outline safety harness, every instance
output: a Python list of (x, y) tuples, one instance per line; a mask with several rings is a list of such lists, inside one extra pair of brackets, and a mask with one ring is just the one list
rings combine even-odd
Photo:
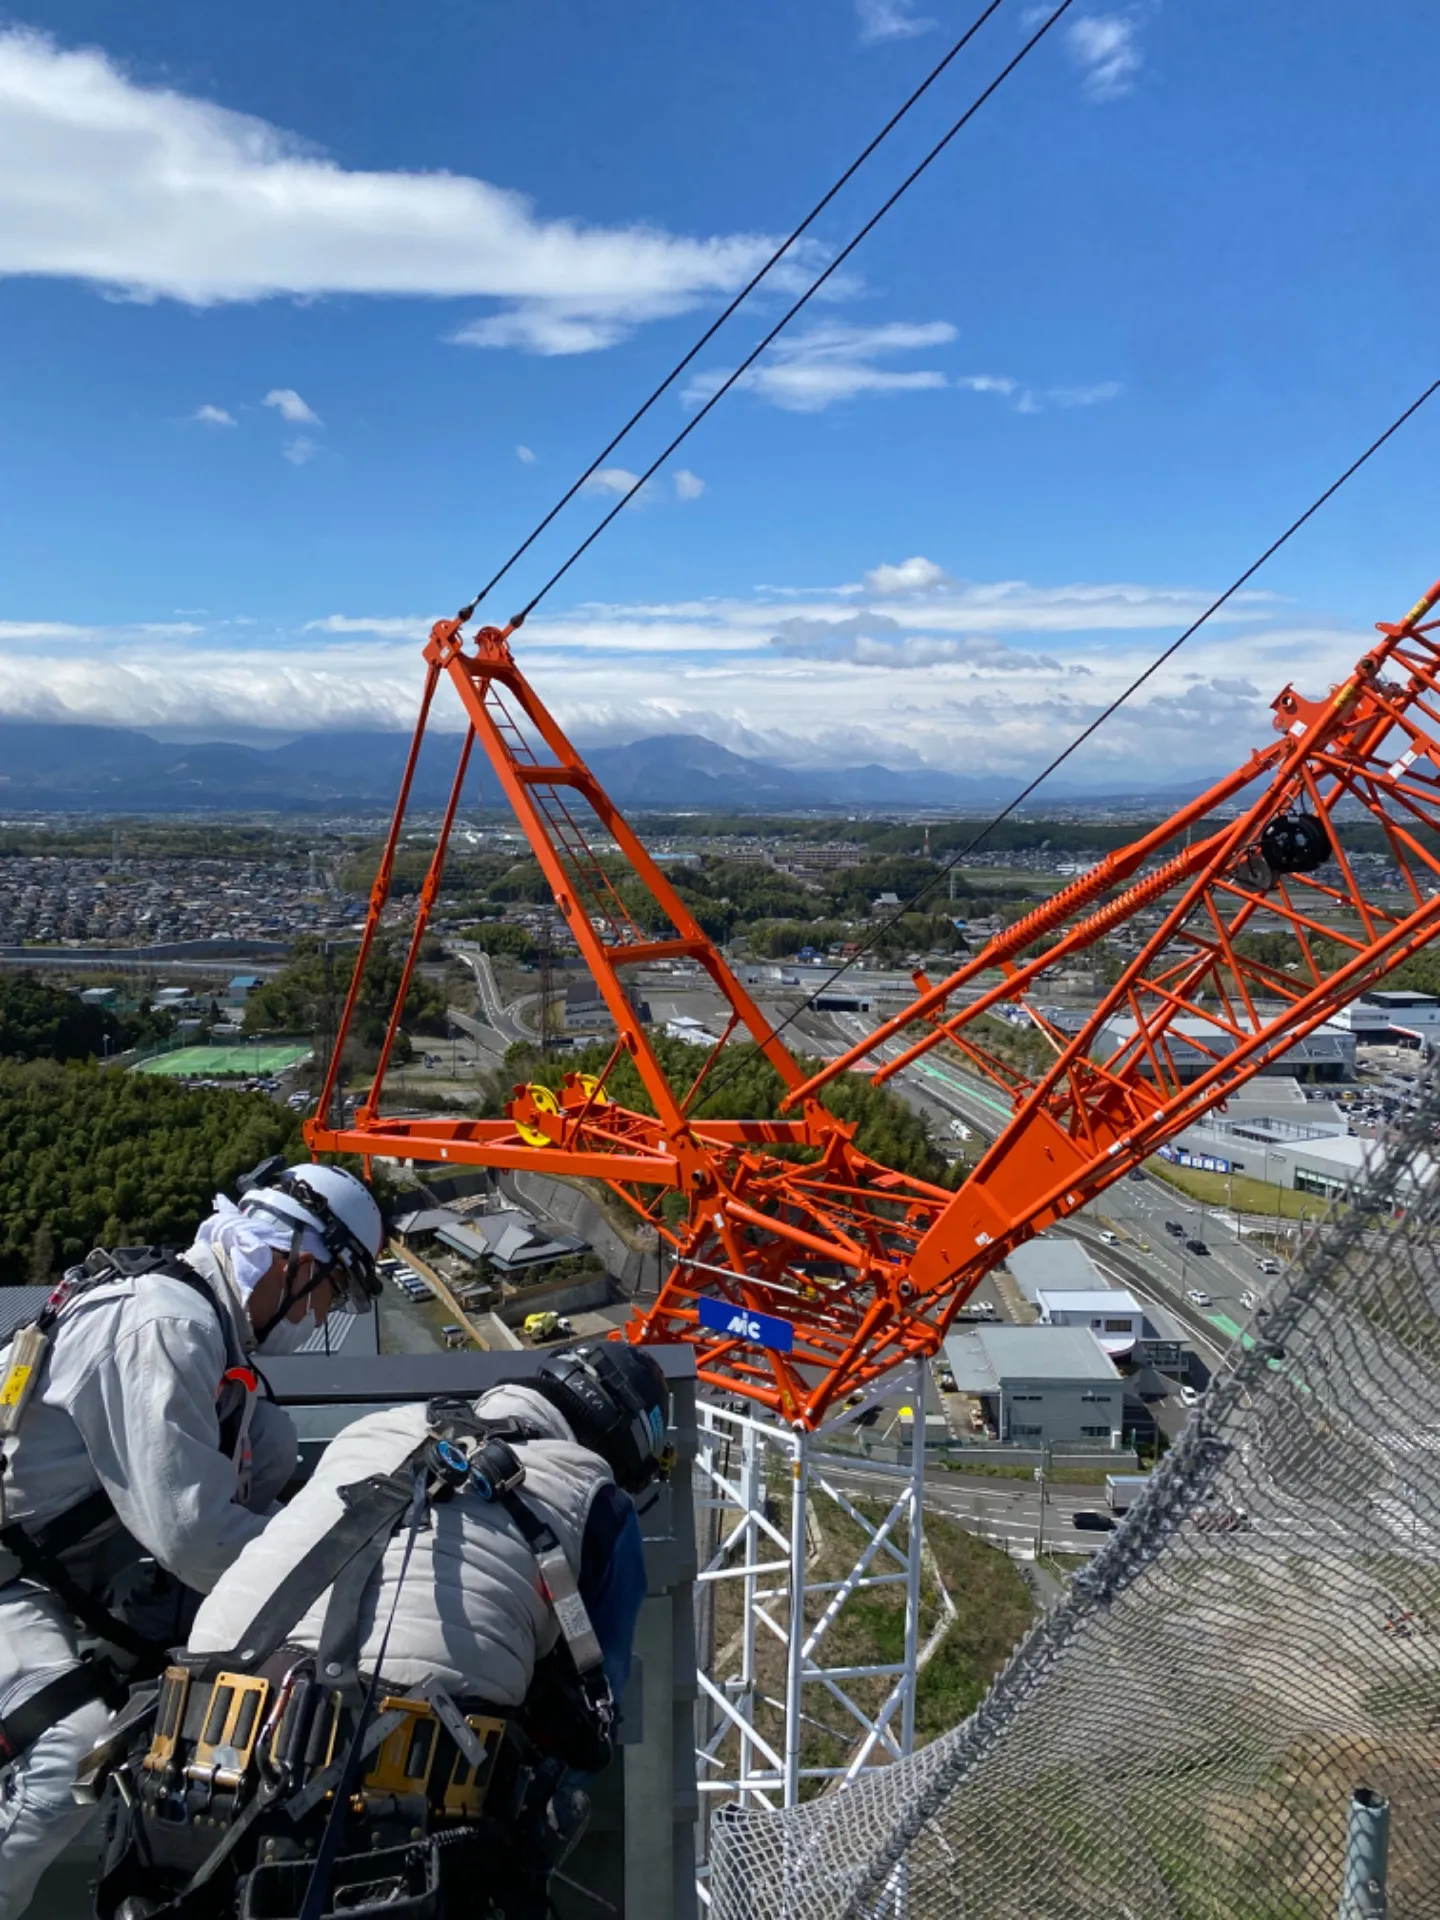
[[(137, 1700), (124, 1730), (130, 1757), (116, 1768), (116, 1788), (133, 1832), (102, 1878), (102, 1913), (139, 1887), (132, 1864), (138, 1856), (164, 1868), (169, 1899), (155, 1917), (192, 1913), (255, 1828), (268, 1837), (251, 1875), (285, 1880), (287, 1905), (263, 1908), (307, 1920), (326, 1911), (330, 1879), (381, 1878), (378, 1855), (340, 1857), (350, 1817), (362, 1813), (373, 1850), (424, 1832), (441, 1845), (493, 1809), (496, 1771), (506, 1775), (501, 1813), (510, 1824), (546, 1805), (566, 1767), (595, 1771), (611, 1757), (615, 1710), (593, 1625), (553, 1526), (522, 1495), (525, 1473), (512, 1443), (551, 1437), (521, 1420), (484, 1421), (467, 1400), (430, 1401), (425, 1437), (395, 1469), (338, 1489), (344, 1511), (289, 1570), (228, 1652), (178, 1654), (149, 1700)], [(501, 1507), (537, 1560), (544, 1595), (560, 1631), (555, 1652), (566, 1679), (559, 1693), (571, 1715), (544, 1739), (515, 1712), (477, 1699), (456, 1701), (433, 1676), (404, 1695), (387, 1690), (383, 1669), (394, 1605), (368, 1681), (359, 1670), (361, 1600), (393, 1539), (405, 1538), (396, 1602), (418, 1531), (431, 1508), (457, 1498), (476, 1498)], [(289, 1634), (328, 1588), (330, 1595), (313, 1655), (288, 1644)], [(91, 1789), (119, 1757), (113, 1735), (80, 1769), (81, 1789)], [(326, 1801), (329, 1809), (318, 1844), (301, 1839)]]
[[(0, 1548), (19, 1564), (19, 1577), (50, 1592), (92, 1635), (128, 1656), (135, 1664), (124, 1678), (104, 1658), (86, 1657), (0, 1718), (0, 1768), (14, 1763), (49, 1728), (94, 1698), (122, 1704), (129, 1682), (159, 1672), (167, 1650), (117, 1617), (73, 1575), (63, 1556), (119, 1522), (106, 1490), (98, 1487), (48, 1523), (32, 1529), (15, 1520), (0, 1523)], [(248, 1498), (251, 1481), (250, 1427), (261, 1380), (237, 1347), (226, 1313), (203, 1277), (178, 1258), (154, 1247), (112, 1253), (97, 1249), (52, 1292), (38, 1316), (15, 1333), (0, 1390), (0, 1516), (4, 1513), (3, 1484), (9, 1453), (39, 1383), (57, 1322), (73, 1303), (116, 1279), (161, 1276), (180, 1281), (208, 1302), (222, 1330), (229, 1362), (218, 1386), (221, 1450), (236, 1463), (236, 1500)]]

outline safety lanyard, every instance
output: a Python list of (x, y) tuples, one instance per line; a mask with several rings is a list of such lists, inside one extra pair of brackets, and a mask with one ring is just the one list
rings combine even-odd
[(246, 1365), (228, 1367), (223, 1374), (217, 1392), (217, 1409), (228, 1385), (237, 1384), (244, 1393), (232, 1454), (235, 1479), (233, 1496), (235, 1503), (244, 1506), (248, 1504), (253, 1487), (253, 1451), (251, 1439), (251, 1428), (259, 1387), (258, 1377), (254, 1369)]

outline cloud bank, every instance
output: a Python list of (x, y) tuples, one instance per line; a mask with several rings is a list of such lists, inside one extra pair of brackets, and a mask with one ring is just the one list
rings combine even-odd
[[(1018, 776), (1040, 765), (1092, 718), (1212, 597), (1209, 587), (961, 580), (931, 557), (880, 559), (857, 580), (822, 589), (767, 588), (727, 599), (581, 606), (561, 615), (536, 614), (517, 641), (517, 653), (544, 696), (581, 743), (621, 743), (660, 732), (697, 731), (742, 753), (770, 755), (797, 766), (869, 763)], [(332, 611), (285, 629), (199, 618), (104, 630), (41, 620), (0, 622), (0, 715), (253, 736), (255, 729), (410, 727), (422, 679), (420, 648), (437, 611)], [(1113, 783), (1174, 782), (1238, 762), (1248, 747), (1271, 739), (1269, 703), (1288, 680), (1315, 695), (1344, 674), (1368, 639), (1335, 623), (1305, 623), (1264, 593), (1242, 595), (1088, 746), (1076, 776)], [(439, 724), (457, 725), (460, 711), (447, 697), (436, 707)]]
[(133, 300), (173, 299), (198, 307), (276, 297), (351, 294), (489, 298), (501, 304), (452, 335), (463, 344), (559, 355), (610, 346), (640, 322), (680, 313), (714, 296), (729, 293), (754, 271), (773, 244), (759, 235), (681, 237), (644, 225), (606, 227), (540, 215), (526, 196), (479, 179), (455, 174), (348, 170), (296, 136), (257, 118), (172, 89), (141, 84), (99, 49), (65, 50), (45, 34), (20, 29), (0, 32), (0, 274), (76, 278)]

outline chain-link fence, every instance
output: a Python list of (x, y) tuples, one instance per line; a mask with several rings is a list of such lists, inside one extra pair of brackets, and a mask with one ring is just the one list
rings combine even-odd
[(1024, 1640), (976, 1714), (909, 1760), (785, 1814), (724, 1812), (714, 1821), (711, 1895), (715, 1920), (824, 1920), (883, 1915), (914, 1920), (1333, 1920), (1339, 1910), (1348, 1800), (1363, 1785), (1391, 1799), (1390, 1920), (1440, 1915), (1440, 1185), (1431, 1153), (1440, 1153), (1440, 1086), (1433, 1084), (1349, 1200), (1311, 1238), (1291, 1274), (1227, 1363), (1137, 1506), (1066, 1597)]

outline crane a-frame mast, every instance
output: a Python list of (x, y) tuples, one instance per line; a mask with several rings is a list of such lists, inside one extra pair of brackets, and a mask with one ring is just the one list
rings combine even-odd
[[(426, 650), (427, 679), (416, 736), (377, 880), (327, 1085), (308, 1135), (313, 1149), (517, 1168), (603, 1180), (667, 1240), (674, 1258), (656, 1302), (631, 1320), (628, 1337), (694, 1342), (701, 1380), (809, 1427), (840, 1399), (914, 1356), (933, 1352), (965, 1299), (1010, 1249), (1088, 1202), (1425, 945), (1440, 927), (1440, 639), (1440, 582), (1321, 701), (1285, 689), (1274, 704), (1276, 738), (1202, 796), (1053, 896), (840, 1058), (807, 1077), (577, 753), (512, 658), (508, 630), (482, 629), (467, 652), (460, 620), (436, 624)], [(384, 1076), (478, 737), (615, 1022), (616, 1045), (602, 1074), (518, 1089), (503, 1120), (383, 1117)], [(442, 674), (456, 687), (468, 724), (375, 1078), (351, 1125), (329, 1124), (344, 1040), (383, 912), (421, 737)], [(887, 1168), (857, 1151), (853, 1127), (827, 1110), (824, 1089), (842, 1071), (888, 1080), (937, 1045), (959, 1050), (967, 1070), (1007, 1096), (1012, 1115), (958, 1192)], [(703, 967), (729, 1011), (725, 1040), (748, 1035), (784, 1088), (781, 1117), (719, 1120), (701, 1116), (709, 1063), (686, 1089), (673, 1085), (643, 1029), (620, 969), (683, 958)], [(1126, 927), (1133, 934), (1131, 956), (1076, 1032), (1047, 1013), (1034, 996), (1043, 972)], [(1043, 1074), (1018, 1072), (985, 1037), (984, 1014), (1018, 1007), (1052, 1052)], [(1398, 892), (1362, 882), (1343, 844), (1346, 821), (1372, 822), (1398, 880)], [(622, 1054), (634, 1061), (651, 1111), (622, 1108), (606, 1084)], [(757, 1312), (784, 1323), (790, 1347), (759, 1346), (742, 1329)], [(740, 1334), (701, 1325), (703, 1300), (733, 1307)], [(668, 1191), (685, 1196), (684, 1218), (670, 1222), (658, 1205)], [(595, 853), (593, 820), (617, 851)], [(1288, 961), (1255, 936), (1280, 933)]]

